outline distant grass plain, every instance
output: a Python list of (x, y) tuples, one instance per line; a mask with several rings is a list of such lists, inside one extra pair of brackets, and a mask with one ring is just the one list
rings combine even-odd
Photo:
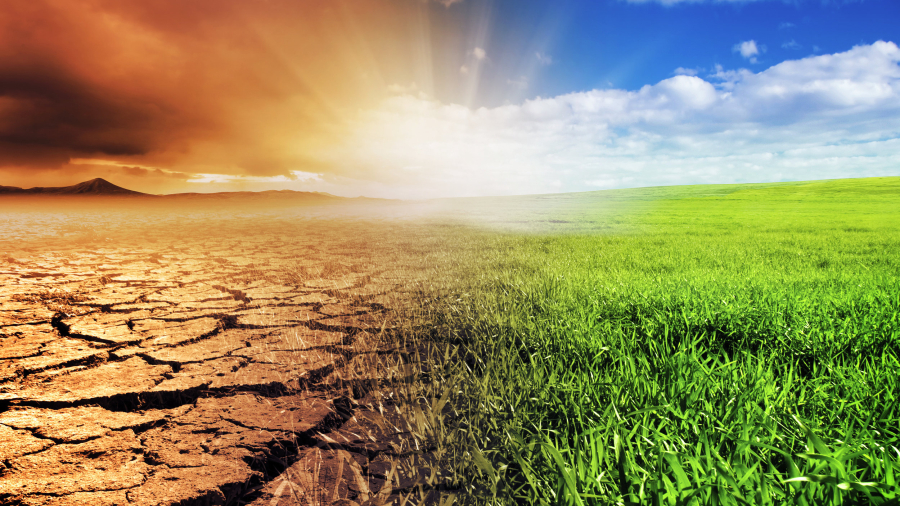
[(427, 266), (416, 292), (415, 328), (447, 346), (431, 379), (455, 409), (443, 418), (445, 450), (460, 485), (486, 504), (900, 504), (900, 235), (900, 177), (788, 183), (650, 188), (573, 194), (453, 201), (402, 250)]

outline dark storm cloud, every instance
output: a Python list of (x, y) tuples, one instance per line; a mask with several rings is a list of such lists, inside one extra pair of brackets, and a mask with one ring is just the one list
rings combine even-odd
[(36, 65), (0, 68), (0, 96), (5, 100), (3, 122), (0, 126), (1, 164), (10, 161), (19, 162), (32, 156), (65, 162), (71, 157), (94, 155), (143, 155), (154, 147), (154, 130), (166, 127), (168, 123), (158, 104), (136, 101), (115, 91), (90, 86), (56, 65)]
[(36, 171), (82, 172), (69, 161), (89, 158), (122, 166), (163, 168), (168, 173), (212, 173), (260, 176), (290, 175), (292, 171), (328, 171), (309, 153), (341, 135), (346, 115), (384, 96), (386, 73), (403, 71), (408, 61), (410, 16), (419, 4), (413, 1), (377, 0), (332, 1), (292, 0), (140, 0), (31, 0), (5, 3), (0, 11), (0, 177), (21, 179)]
[[(73, 158), (91, 156), (139, 156), (161, 147), (166, 137), (180, 126), (171, 103), (167, 103), (161, 90), (144, 81), (148, 77), (139, 60), (142, 44), (132, 34), (124, 33), (117, 37), (117, 25), (89, 2), (79, 3), (37, 1), (6, 3), (0, 17), (0, 167), (32, 168), (45, 169), (58, 167)], [(152, 41), (146, 41), (151, 65), (158, 63)]]

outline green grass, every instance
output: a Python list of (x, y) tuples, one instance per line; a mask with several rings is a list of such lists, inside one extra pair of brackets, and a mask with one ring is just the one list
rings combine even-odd
[(416, 290), (415, 332), (448, 345), (430, 377), (436, 396), (449, 391), (452, 409), (441, 421), (444, 457), (472, 502), (506, 504), (900, 504), (900, 226), (900, 177), (782, 184), (656, 188), (558, 196), (510, 198), (490, 205), (468, 202), (457, 215), (466, 221), (432, 223), (407, 245), (431, 268)]

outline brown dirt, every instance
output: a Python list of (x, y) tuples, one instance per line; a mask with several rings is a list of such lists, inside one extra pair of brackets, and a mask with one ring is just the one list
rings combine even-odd
[[(225, 218), (206, 216), (185, 225), (172, 216), (145, 218), (138, 233), (107, 229), (103, 216), (80, 235), (57, 230), (36, 240), (0, 243), (6, 253), (0, 256), (0, 503), (16, 505), (135, 504), (158, 505), (219, 504), (290, 505), (409, 503), (437, 502), (443, 496), (434, 477), (434, 450), (384, 392), (387, 381), (400, 373), (389, 368), (396, 347), (389, 338), (395, 323), (388, 303), (403, 282), (402, 275), (366, 257), (366, 247), (331, 249), (328, 229), (311, 232), (309, 222), (300, 227), (284, 220), (249, 217), (236, 224)], [(229, 229), (209, 233), (208, 226), (224, 227)], [(343, 245), (352, 238), (339, 234)]]

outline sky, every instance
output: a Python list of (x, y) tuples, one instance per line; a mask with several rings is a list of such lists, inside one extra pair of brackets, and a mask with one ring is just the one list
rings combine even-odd
[(885, 0), (224, 0), (9, 0), (0, 12), (0, 186), (65, 186), (98, 177), (137, 191), (159, 193), (286, 189), (405, 199), (570, 192), (661, 185), (784, 181), (900, 175), (900, 1)]

